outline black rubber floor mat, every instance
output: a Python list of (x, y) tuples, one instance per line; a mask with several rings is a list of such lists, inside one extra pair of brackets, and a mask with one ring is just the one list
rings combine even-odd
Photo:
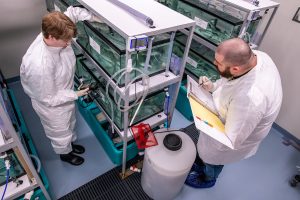
[(199, 130), (196, 128), (194, 123), (192, 124), (187, 127), (182, 129), (182, 131), (189, 135), (196, 145), (197, 145), (197, 144), (199, 137)]
[[(141, 184), (141, 173), (135, 173), (123, 180), (118, 176), (121, 171), (121, 166), (120, 166), (113, 169), (98, 177), (77, 189), (59, 199), (60, 200), (151, 200), (143, 190)], [(199, 133), (194, 124), (193, 124), (181, 130), (189, 135), (196, 144), (198, 140)], [(143, 157), (137, 157), (127, 162), (127, 167), (135, 163), (139, 160), (143, 159)]]
[[(141, 186), (141, 173), (135, 173), (123, 180), (122, 181), (119, 175), (121, 171), (121, 165), (109, 171), (84, 185), (68, 194), (58, 200), (151, 200), (143, 190)], [(142, 159), (142, 157), (136, 157), (128, 162), (126, 166), (130, 166), (138, 160)]]

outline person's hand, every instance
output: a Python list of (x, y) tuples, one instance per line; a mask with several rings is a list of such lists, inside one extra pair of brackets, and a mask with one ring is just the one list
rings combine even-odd
[(213, 87), (213, 84), (211, 80), (205, 76), (201, 76), (199, 79), (199, 86), (202, 86), (204, 89), (208, 91), (212, 91)]
[(88, 94), (89, 88), (87, 88), (77, 91), (76, 92), (77, 96), (80, 97)]

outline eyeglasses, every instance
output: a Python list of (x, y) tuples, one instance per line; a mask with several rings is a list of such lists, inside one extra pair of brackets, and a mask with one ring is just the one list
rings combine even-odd
[(221, 63), (215, 59), (214, 60), (214, 64), (217, 65), (222, 65), (222, 63)]

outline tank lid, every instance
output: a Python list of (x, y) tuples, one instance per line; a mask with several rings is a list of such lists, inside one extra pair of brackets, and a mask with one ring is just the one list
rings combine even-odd
[(165, 136), (163, 142), (164, 146), (168, 149), (172, 151), (176, 151), (180, 149), (182, 146), (182, 140), (179, 135), (173, 134), (169, 134)]

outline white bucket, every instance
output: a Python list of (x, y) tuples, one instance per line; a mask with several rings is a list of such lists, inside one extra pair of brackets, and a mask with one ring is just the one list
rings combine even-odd
[[(148, 196), (156, 200), (166, 200), (175, 198), (180, 191), (184, 184), (186, 178), (195, 159), (196, 155), (196, 148), (194, 143), (190, 137), (186, 133), (179, 131), (170, 131), (162, 133), (156, 133), (155, 136), (159, 145), (150, 147), (145, 150), (145, 154), (142, 172), (141, 183), (143, 189)], [(161, 129), (157, 132), (161, 132)]]

